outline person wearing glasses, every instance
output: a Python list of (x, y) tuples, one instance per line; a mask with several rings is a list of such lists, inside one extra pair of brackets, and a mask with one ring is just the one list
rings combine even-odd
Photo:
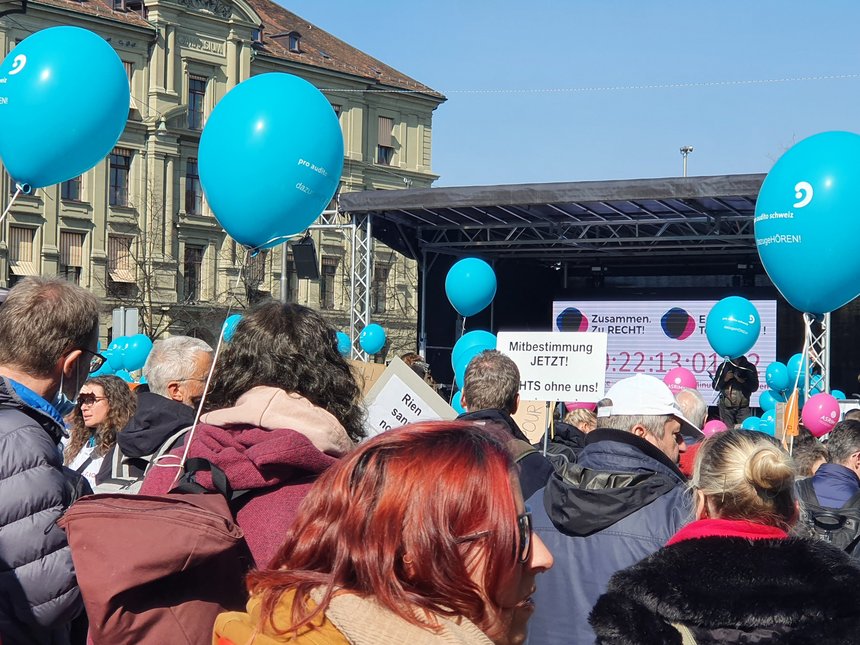
[(616, 574), (609, 582), (607, 593), (598, 600), (590, 617), (599, 644), (706, 643), (825, 643), (832, 645), (857, 643), (860, 630), (860, 571), (857, 560), (829, 543), (789, 536), (799, 517), (794, 487), (795, 471), (790, 455), (764, 433), (729, 429), (705, 440), (698, 451), (691, 486), (695, 500), (695, 520), (678, 531), (663, 548), (634, 566)]
[(553, 557), (531, 529), (531, 517), (525, 508), (515, 465), (502, 430), (461, 420), (411, 424), (374, 437), (327, 471), (311, 490), (270, 568), (251, 573), (247, 579), (251, 595), (246, 612), (223, 613), (216, 619), (213, 642), (222, 645), (269, 645), (274, 643), (371, 645), (380, 643), (490, 645), (511, 645), (525, 642), (537, 576), (552, 567)]
[(106, 454), (115, 445), (118, 431), (122, 429), (133, 415), (136, 407), (136, 399), (126, 382), (115, 376), (99, 376), (88, 380), (81, 388), (75, 408), (67, 418), (70, 436), (64, 451), (64, 463), (71, 469), (85, 477), (93, 489), (101, 482), (98, 474)]
[(41, 643), (65, 644), (70, 641), (71, 624), (83, 607), (66, 536), (55, 522), (87, 486), (80, 476), (63, 467), (59, 444), (66, 431), (58, 405), (63, 398), (74, 399), (97, 359), (98, 319), (99, 302), (91, 293), (62, 279), (27, 277), (13, 287), (0, 308), (0, 550), (4, 568), (0, 585), (0, 640), (6, 645)]

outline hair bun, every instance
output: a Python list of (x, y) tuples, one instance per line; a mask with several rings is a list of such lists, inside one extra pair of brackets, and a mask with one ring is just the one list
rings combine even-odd
[(754, 451), (746, 462), (744, 475), (748, 482), (753, 485), (756, 489), (775, 492), (788, 489), (793, 485), (794, 473), (792, 466), (783, 456), (775, 446), (763, 446)]

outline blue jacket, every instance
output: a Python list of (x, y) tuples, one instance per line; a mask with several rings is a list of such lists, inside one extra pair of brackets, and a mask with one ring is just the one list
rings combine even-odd
[(837, 509), (845, 505), (860, 489), (860, 479), (853, 471), (846, 467), (838, 464), (827, 463), (820, 466), (812, 479), (813, 488), (821, 506)]
[(544, 489), (536, 493), (526, 502), (532, 513), (534, 530), (547, 545), (556, 562), (552, 569), (538, 577), (534, 599), (536, 610), (529, 624), (529, 645), (585, 644), (594, 642), (595, 636), (588, 623), (588, 616), (597, 599), (604, 593), (613, 574), (634, 564), (661, 548), (678, 529), (692, 519), (692, 502), (685, 486), (685, 478), (669, 458), (651, 444), (629, 433), (611, 429), (599, 429), (587, 434), (587, 444), (578, 462), (553, 475)]

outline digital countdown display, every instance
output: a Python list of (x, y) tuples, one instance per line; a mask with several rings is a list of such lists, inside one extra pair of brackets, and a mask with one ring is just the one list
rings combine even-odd
[[(606, 365), (606, 389), (619, 380), (640, 372), (662, 378), (670, 370), (679, 366), (690, 370), (696, 377), (699, 391), (709, 404), (714, 404), (717, 394), (712, 388), (711, 377), (724, 358), (715, 353), (708, 343), (705, 333), (705, 323), (709, 312), (717, 300), (674, 301), (554, 301), (553, 306), (553, 329), (557, 331), (604, 332), (608, 335)], [(751, 398), (751, 406), (757, 406), (759, 394), (767, 389), (764, 377), (765, 368), (776, 359), (776, 302), (772, 300), (753, 300), (761, 318), (761, 331), (758, 341), (746, 356), (757, 367), (759, 375), (759, 390)]]

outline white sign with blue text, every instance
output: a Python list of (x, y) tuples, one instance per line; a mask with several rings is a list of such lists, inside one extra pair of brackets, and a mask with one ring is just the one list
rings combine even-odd
[(508, 356), (516, 363), (520, 373), (520, 397), (525, 400), (539, 401), (596, 402), (604, 397), (607, 334), (596, 332), (498, 332), (497, 349)]

